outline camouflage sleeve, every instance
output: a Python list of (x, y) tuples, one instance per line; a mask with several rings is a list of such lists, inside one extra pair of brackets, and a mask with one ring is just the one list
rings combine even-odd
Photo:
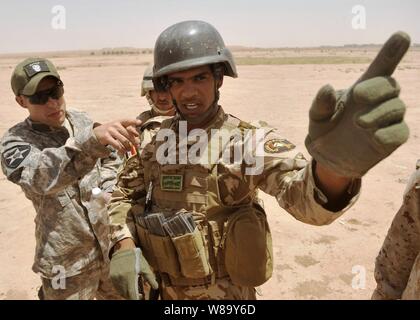
[(116, 183), (117, 178), (117, 174), (123, 162), (123, 158), (119, 156), (115, 149), (113, 150), (107, 158), (101, 159), (101, 167), (100, 171), (101, 185), (101, 189), (106, 192), (111, 193)]
[(69, 138), (64, 145), (58, 148), (46, 148), (42, 150), (26, 142), (20, 136), (9, 134), (2, 139), (0, 148), (2, 169), (7, 178), (11, 181), (19, 185), (23, 188), (37, 194), (50, 194), (58, 192), (76, 181), (87, 173), (92, 170), (98, 158), (106, 157), (109, 153), (109, 150), (98, 142), (91, 127), (79, 131), (78, 135), (73, 138)]
[(414, 262), (420, 251), (420, 170), (418, 170), (409, 181), (402, 205), (394, 218), (375, 263), (375, 278), (377, 286), (373, 294), (372, 299), (400, 299), (403, 292), (406, 287)]
[(132, 238), (138, 246), (138, 241), (136, 233), (134, 217), (134, 212), (136, 212), (144, 210), (144, 202), (146, 194), (144, 185), (143, 170), (141, 166), (141, 162), (138, 156), (131, 156), (125, 163), (118, 174), (116, 186), (111, 198), (108, 210), (109, 214), (111, 231), (111, 248), (119, 241), (125, 238)]
[(261, 162), (262, 168), (262, 173), (255, 176), (255, 183), (258, 188), (276, 198), (280, 206), (290, 213), (293, 217), (300, 221), (313, 225), (323, 225), (330, 224), (352, 206), (358, 197), (361, 183), (360, 179), (354, 181), (347, 191), (347, 194), (343, 202), (342, 208), (333, 211), (328, 209), (328, 200), (321, 190), (317, 186), (314, 179), (313, 169), (314, 161), (308, 162), (304, 157), (302, 153), (298, 152), (293, 144), (274, 133), (269, 133), (264, 140), (264, 157)]

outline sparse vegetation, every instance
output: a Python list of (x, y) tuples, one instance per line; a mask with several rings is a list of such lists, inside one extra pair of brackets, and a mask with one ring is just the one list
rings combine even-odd
[(371, 62), (371, 59), (366, 57), (358, 57), (336, 56), (319, 56), (301, 57), (239, 57), (235, 59), (235, 60), (238, 65), (279, 65), (302, 64), (363, 64)]
[(145, 49), (127, 48), (105, 48), (101, 50), (101, 54), (104, 55), (137, 55), (146, 54), (150, 54), (154, 51), (151, 49)]

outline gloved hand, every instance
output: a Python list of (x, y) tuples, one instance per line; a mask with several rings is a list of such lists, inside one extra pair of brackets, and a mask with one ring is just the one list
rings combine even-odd
[(362, 77), (348, 90), (336, 92), (329, 84), (321, 88), (313, 102), (310, 112), (309, 132), (305, 140), (305, 144), (309, 152), (316, 161), (340, 175), (346, 177), (359, 178), (379, 162), (388, 156), (408, 139), (409, 130), (403, 119), (405, 111), (405, 105), (399, 98), (400, 87), (394, 79), (390, 77), (408, 49), (410, 44), (410, 38), (406, 33), (398, 32), (390, 37)]
[(140, 298), (138, 284), (139, 273), (141, 274), (145, 281), (147, 281), (153, 289), (158, 289), (158, 285), (156, 278), (147, 261), (141, 252), (140, 248), (135, 248), (133, 249), (116, 251), (111, 258), (110, 267), (110, 277), (115, 288), (124, 298), (132, 300), (139, 300)]

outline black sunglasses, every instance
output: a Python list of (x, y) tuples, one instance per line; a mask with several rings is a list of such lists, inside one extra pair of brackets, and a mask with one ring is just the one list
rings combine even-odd
[(50, 98), (57, 100), (61, 98), (62, 97), (64, 93), (64, 89), (62, 81), (58, 81), (56, 85), (50, 89), (39, 91), (34, 94), (30, 96), (26, 96), (31, 104), (40, 105), (46, 104)]

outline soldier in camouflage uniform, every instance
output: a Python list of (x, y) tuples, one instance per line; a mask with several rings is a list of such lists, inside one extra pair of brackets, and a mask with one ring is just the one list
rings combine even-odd
[(158, 130), (163, 120), (175, 115), (175, 109), (172, 103), (171, 98), (168, 92), (155, 90), (152, 79), (153, 71), (152, 66), (148, 66), (144, 72), (143, 79), (141, 85), (141, 96), (145, 96), (151, 108), (141, 113), (137, 118), (142, 121), (142, 125), (138, 129), (141, 141), (140, 150), (153, 139), (152, 138)]
[[(29, 117), (8, 130), (1, 140), (0, 149), (2, 169), (8, 180), (19, 185), (28, 199), (32, 201), (36, 211), (35, 223), (36, 249), (33, 270), (41, 276), (42, 284), (39, 296), (44, 299), (106, 299), (121, 298), (115, 290), (109, 280), (109, 224), (106, 212), (94, 212), (90, 206), (91, 191), (95, 187), (100, 187), (108, 200), (115, 184), (117, 170), (123, 162), (115, 150), (122, 152), (130, 147), (130, 142), (139, 143), (135, 126), (141, 123), (137, 120), (129, 120), (105, 124), (93, 123), (85, 113), (73, 110), (66, 110), (63, 85), (55, 67), (49, 60), (38, 58), (28, 58), (16, 66), (11, 81), (13, 91), (20, 106), (28, 110)], [(112, 150), (107, 145), (114, 146)]]
[(373, 294), (372, 299), (401, 299), (420, 300), (420, 159), (417, 164), (417, 169), (411, 177), (409, 181), (404, 195), (403, 204), (395, 216), (381, 249), (376, 259), (375, 272), (375, 277), (377, 286)]
[(153, 66), (150, 65), (145, 69), (141, 85), (141, 97), (145, 96), (151, 108), (150, 110), (147, 110), (141, 113), (138, 117), (143, 123), (150, 119), (154, 117), (161, 116), (171, 116), (175, 115), (175, 109), (172, 103), (171, 98), (168, 92), (164, 91), (158, 91), (154, 88), (152, 79), (153, 73)]
[[(118, 177), (117, 188), (113, 194), (109, 210), (112, 230), (112, 255), (110, 269), (111, 278), (118, 291), (127, 298), (139, 299), (137, 281), (139, 275), (155, 289), (159, 288), (162, 299), (256, 299), (255, 288), (269, 279), (273, 270), (271, 236), (265, 213), (256, 196), (258, 189), (275, 197), (279, 205), (301, 222), (315, 225), (326, 225), (341, 216), (357, 200), (363, 175), (377, 163), (388, 156), (408, 139), (408, 128), (403, 120), (405, 105), (398, 97), (399, 86), (390, 76), (409, 46), (409, 37), (401, 32), (391, 37), (367, 71), (350, 89), (336, 92), (330, 85), (322, 87), (313, 102), (310, 112), (309, 132), (305, 144), (313, 158), (310, 162), (278, 131), (265, 125), (254, 126), (226, 113), (218, 103), (219, 92), (224, 76), (237, 77), (235, 64), (218, 31), (208, 23), (200, 21), (185, 21), (167, 28), (157, 39), (154, 51), (154, 84), (169, 91), (177, 109), (177, 116), (162, 122), (161, 128), (149, 144), (145, 146), (140, 155), (129, 159)], [(243, 157), (231, 161), (238, 148), (243, 151)], [(197, 154), (197, 144), (203, 146), (196, 159), (189, 156)], [(183, 130), (193, 135), (186, 137), (182, 134)], [(198, 139), (198, 130), (203, 134)]]

